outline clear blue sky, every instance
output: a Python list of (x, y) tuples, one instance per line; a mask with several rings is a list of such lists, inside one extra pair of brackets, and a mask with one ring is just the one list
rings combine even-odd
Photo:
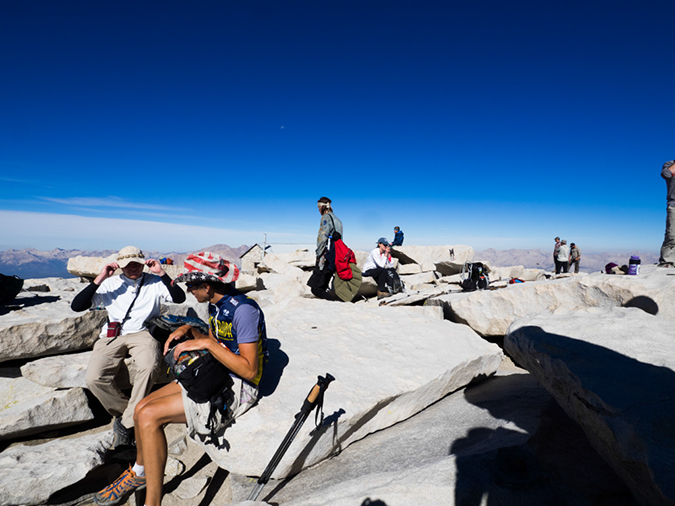
[(407, 244), (468, 244), (476, 249), (551, 248), (555, 234), (577, 243), (585, 251), (638, 250), (658, 252), (665, 227), (665, 185), (659, 175), (662, 162), (675, 158), (675, 1), (466, 1), (286, 1), (282, 0), (202, 1), (2, 0), (0, 12), (0, 248), (118, 248), (131, 243), (146, 249), (189, 251), (218, 242), (236, 246), (263, 241), (313, 243), (318, 226), (317, 198), (328, 195), (345, 226), (345, 243), (356, 249), (369, 249), (380, 236), (392, 237), (394, 224), (404, 229)]

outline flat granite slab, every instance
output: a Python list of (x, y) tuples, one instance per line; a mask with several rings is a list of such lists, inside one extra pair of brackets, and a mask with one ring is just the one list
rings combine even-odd
[(671, 269), (660, 268), (653, 266), (643, 266), (641, 274), (634, 276), (597, 273), (580, 275), (568, 275), (562, 278), (513, 284), (501, 289), (448, 294), (429, 299), (427, 304), (444, 305), (446, 314), (454, 321), (467, 324), (482, 336), (504, 336), (511, 323), (520, 318), (547, 313), (566, 313), (590, 307), (638, 307), (669, 320), (675, 320), (675, 306), (671, 303), (675, 298), (675, 272)]
[(75, 295), (86, 286), (75, 279), (47, 278), (43, 280), (27, 280), (26, 285), (31, 281), (39, 281), (50, 286), (51, 291), (35, 293), (22, 291), (12, 303), (0, 308), (0, 362), (17, 359), (32, 358), (88, 349), (93, 345), (107, 316), (107, 311), (88, 311), (77, 313), (70, 309), (70, 305)]
[(327, 390), (324, 404), (325, 420), (319, 428), (315, 427), (313, 415), (307, 420), (275, 472), (274, 477), (282, 478), (314, 464), (369, 434), (406, 419), (477, 377), (491, 375), (496, 371), (503, 357), (500, 348), (483, 340), (470, 328), (440, 319), (416, 308), (396, 307), (391, 308), (300, 298), (265, 309), (270, 342), (271, 356), (261, 390), (265, 394), (258, 406), (241, 416), (225, 435), (230, 445), (229, 451), (211, 449), (208, 454), (223, 468), (239, 474), (257, 476), (261, 474), (294, 421), (294, 417), (319, 375), (332, 374), (336, 379)]

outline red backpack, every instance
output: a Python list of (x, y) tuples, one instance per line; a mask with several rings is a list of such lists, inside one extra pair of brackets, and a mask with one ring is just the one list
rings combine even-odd
[(334, 240), (335, 256), (335, 261), (336, 271), (339, 278), (344, 280), (348, 280), (352, 279), (353, 275), (350, 263), (356, 263), (355, 255), (351, 249), (347, 247), (341, 239)]

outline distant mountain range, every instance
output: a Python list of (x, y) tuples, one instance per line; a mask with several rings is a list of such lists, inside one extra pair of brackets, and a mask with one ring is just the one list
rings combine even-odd
[[(86, 256), (106, 257), (116, 252), (115, 250), (90, 251), (55, 249), (48, 251), (29, 249), (19, 250), (11, 249), (0, 252), (0, 273), (7, 275), (17, 275), (25, 279), (52, 277), (73, 277), (66, 269), (68, 259), (77, 255)], [(495, 266), (510, 266), (521, 265), (527, 268), (538, 268), (550, 271), (554, 270), (552, 252), (544, 252), (540, 250), (502, 250), (488, 249), (474, 254), (475, 261), (486, 261)], [(605, 265), (611, 261), (619, 265), (628, 264), (631, 255), (639, 255), (643, 264), (653, 264), (658, 262), (658, 255), (653, 253), (636, 252), (624, 253), (602, 253), (586, 254), (582, 251), (580, 270), (584, 272), (591, 272), (603, 270)], [(248, 250), (250, 246), (242, 245), (236, 249), (224, 244), (217, 244), (200, 249), (200, 251), (212, 251), (235, 263), (240, 266), (240, 256)], [(181, 264), (189, 253), (145, 251), (145, 255), (150, 258), (170, 257), (177, 264)]]
[[(114, 250), (88, 251), (78, 250), (66, 250), (57, 248), (49, 251), (42, 251), (34, 249), (27, 249), (19, 250), (13, 249), (0, 251), (0, 273), (7, 275), (16, 275), (24, 279), (54, 277), (68, 278), (73, 276), (68, 272), (66, 267), (69, 258), (80, 255), (85, 256), (106, 257), (117, 252)], [(240, 256), (250, 248), (245, 245), (235, 248), (222, 244), (217, 244), (200, 249), (199, 251), (212, 251), (233, 262), (240, 266)], [(185, 258), (190, 253), (145, 251), (146, 258), (158, 258), (166, 257), (170, 258), (177, 264), (182, 264)]]

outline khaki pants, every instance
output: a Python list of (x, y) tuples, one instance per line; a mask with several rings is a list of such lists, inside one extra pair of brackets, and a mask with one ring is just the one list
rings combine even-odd
[[(113, 339), (105, 337), (99, 338), (93, 347), (93, 353), (89, 362), (86, 377), (87, 386), (111, 415), (117, 417), (122, 416), (122, 423), (127, 429), (134, 426), (133, 415), (136, 404), (149, 393), (160, 372), (159, 366), (162, 357), (159, 343), (147, 330), (118, 337)], [(127, 397), (120, 389), (117, 382), (117, 377), (127, 355), (131, 356), (134, 362), (134, 371), (131, 395)]]

